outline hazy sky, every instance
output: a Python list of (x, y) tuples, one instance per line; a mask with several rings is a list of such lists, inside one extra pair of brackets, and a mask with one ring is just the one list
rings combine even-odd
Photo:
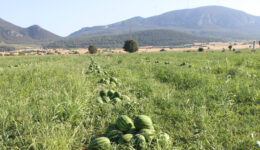
[(187, 8), (191, 8), (209, 5), (218, 5), (225, 6), (241, 10), (254, 15), (260, 16), (260, 0), (0, 0), (0, 18), (22, 27), (27, 27), (36, 24), (52, 32), (62, 36), (66, 36), (71, 33), (84, 27), (109, 24), (136, 16), (147, 17), (160, 14), (168, 11)]

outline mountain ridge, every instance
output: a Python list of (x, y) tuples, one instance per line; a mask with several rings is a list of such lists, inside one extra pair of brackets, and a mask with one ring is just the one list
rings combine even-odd
[[(205, 6), (203, 7), (194, 8), (188, 9), (184, 9), (171, 11), (158, 15), (145, 18), (139, 16), (118, 22), (107, 25), (102, 26), (86, 27), (69, 35), (68, 38), (75, 37), (88, 37), (101, 35), (124, 34), (128, 32), (135, 31), (140, 31), (156, 29), (165, 29), (176, 30), (200, 36), (211, 36), (211, 32), (215, 32), (216, 30), (225, 31), (223, 34), (218, 36), (218, 38), (228, 38), (225, 33), (228, 33), (233, 36), (232, 39), (245, 39), (242, 37), (249, 38), (252, 36), (252, 38), (260, 37), (260, 17), (251, 15), (239, 10), (234, 9), (221, 6)], [(202, 32), (202, 34), (199, 33)]]
[(1, 17), (0, 20), (0, 42), (3, 42), (11, 44), (21, 44), (36, 43), (40, 43), (51, 42), (53, 41), (62, 39), (63, 38), (50, 32), (42, 28), (38, 25), (33, 25), (29, 27), (25, 28), (20, 27), (2, 19)]

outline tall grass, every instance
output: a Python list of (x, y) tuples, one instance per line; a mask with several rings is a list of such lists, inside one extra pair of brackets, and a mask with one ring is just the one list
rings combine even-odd
[[(99, 54), (91, 57), (110, 75), (120, 79), (121, 85), (114, 87), (97, 83), (103, 75), (95, 74), (85, 74), (91, 59), (89, 55), (58, 56), (0, 57), (0, 149), (80, 149), (88, 144), (92, 138), (103, 133), (110, 122), (114, 122), (119, 115), (126, 114), (131, 117), (140, 114), (150, 115), (155, 125), (156, 130), (161, 130), (169, 134), (174, 141), (169, 149), (177, 148), (182, 149), (257, 149), (256, 141), (260, 139), (259, 103), (260, 83), (260, 52), (241, 51), (239, 54), (230, 52), (201, 53), (197, 52), (186, 53), (182, 52), (148, 53), (122, 54)], [(130, 97), (133, 102), (116, 105), (105, 104), (99, 106), (95, 100), (100, 89), (114, 89)], [(181, 62), (187, 62), (188, 65), (180, 66)], [(119, 149), (115, 144), (113, 149)], [(165, 66), (166, 61), (171, 63)], [(155, 149), (164, 149), (158, 147)]]

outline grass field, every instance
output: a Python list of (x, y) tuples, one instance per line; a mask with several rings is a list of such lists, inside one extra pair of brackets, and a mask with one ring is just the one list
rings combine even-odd
[[(260, 138), (260, 50), (253, 52), (242, 49), (241, 53), (227, 52), (166, 52), (123, 54), (73, 55), (0, 57), (0, 149), (31, 149), (47, 149), (52, 150), (81, 149), (88, 146), (90, 139), (105, 132), (108, 125), (116, 120), (119, 115), (125, 114), (132, 118), (137, 115), (143, 114), (148, 115), (152, 118), (156, 130), (165, 132), (169, 134), (173, 142), (167, 147), (158, 146), (153, 149), (229, 149), (253, 150), (259, 148), (256, 143)], [(96, 99), (101, 89), (112, 89), (120, 92), (130, 97), (131, 101), (115, 105), (109, 104), (97, 104)], [(96, 73), (86, 74), (91, 58), (106, 72), (108, 77), (116, 77), (121, 84), (117, 86), (112, 86), (98, 83), (99, 80), (106, 76)], [(113, 149), (120, 149), (118, 145), (113, 145)], [(184, 61), (187, 65), (181, 65)]]

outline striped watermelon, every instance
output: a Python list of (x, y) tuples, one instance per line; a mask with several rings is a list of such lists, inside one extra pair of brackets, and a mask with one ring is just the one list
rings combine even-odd
[(144, 136), (147, 142), (151, 142), (153, 140), (155, 131), (150, 129), (143, 129), (139, 131), (138, 134), (140, 134)]
[(116, 121), (116, 124), (118, 128), (119, 129), (124, 132), (126, 132), (132, 128), (134, 128), (134, 124), (132, 120), (127, 116), (125, 115), (121, 115), (123, 116), (118, 117)]
[(144, 136), (140, 134), (136, 134), (131, 140), (131, 143), (135, 145), (133, 146), (138, 150), (145, 150), (146, 148), (146, 140)]
[(106, 137), (100, 137), (98, 138), (97, 138), (91, 141), (91, 142), (89, 147), (94, 150), (106, 150), (110, 149), (111, 145), (110, 140)]
[(103, 101), (101, 97), (98, 97), (96, 100), (97, 103), (102, 104), (103, 104)]
[(115, 125), (117, 124), (111, 124), (107, 127), (106, 132), (107, 135), (110, 131), (114, 130), (118, 130), (117, 126)]
[(107, 96), (107, 91), (105, 90), (101, 90), (99, 93), (99, 94), (101, 97), (106, 96)]
[(108, 103), (110, 102), (110, 98), (106, 96), (105, 96), (103, 97), (102, 98), (103, 102)]
[(143, 115), (138, 115), (140, 116), (136, 116), (136, 118), (134, 120), (134, 124), (137, 130), (138, 128), (138, 130), (145, 129), (154, 129), (152, 121), (150, 117)]
[(119, 143), (124, 144), (125, 143), (129, 143), (133, 137), (133, 134), (124, 134), (124, 136), (123, 134), (119, 140)]
[(118, 98), (114, 98), (113, 100), (112, 98), (112, 103), (115, 104), (122, 102), (120, 101), (122, 100)]
[(119, 92), (115, 92), (113, 96), (113, 98), (120, 98), (121, 97), (121, 93)]
[(123, 133), (121, 131), (117, 130), (113, 130), (109, 132), (108, 132), (106, 136), (113, 142), (117, 142), (121, 137)]
[(116, 91), (110, 90), (107, 92), (107, 97), (108, 95), (111, 99), (112, 98), (115, 92)]
[(130, 98), (128, 96), (124, 95), (122, 95), (121, 98), (123, 101), (130, 101)]

